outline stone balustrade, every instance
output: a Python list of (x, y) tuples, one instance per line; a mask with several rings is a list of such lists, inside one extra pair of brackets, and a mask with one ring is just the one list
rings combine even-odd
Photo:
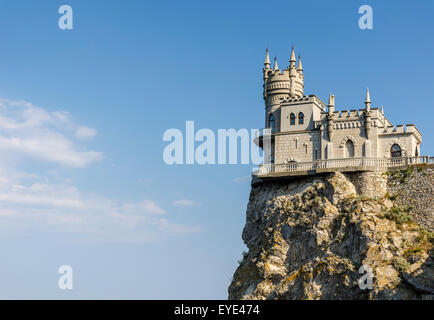
[(258, 170), (253, 173), (258, 177), (271, 176), (308, 175), (325, 172), (333, 172), (376, 171), (385, 171), (393, 169), (397, 169), (415, 165), (434, 165), (434, 157), (424, 156), (417, 157), (382, 158), (352, 158), (338, 159), (320, 160), (309, 162), (293, 162), (282, 164), (265, 164), (260, 166)]

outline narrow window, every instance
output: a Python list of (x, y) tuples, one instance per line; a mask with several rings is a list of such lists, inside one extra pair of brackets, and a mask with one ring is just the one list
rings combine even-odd
[(269, 128), (273, 130), (275, 129), (275, 119), (273, 114), (271, 114), (269, 118)]
[(304, 124), (304, 114), (301, 112), (300, 111), (298, 118), (298, 123), (300, 124)]
[(296, 117), (294, 113), (291, 113), (290, 118), (290, 125), (295, 125), (295, 123)]

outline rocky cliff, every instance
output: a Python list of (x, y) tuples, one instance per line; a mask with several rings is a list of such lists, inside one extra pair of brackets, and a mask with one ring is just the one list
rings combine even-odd
[[(228, 290), (230, 299), (432, 299), (434, 295), (433, 234), (434, 170), (430, 168), (409, 168), (405, 170), (382, 173), (371, 172), (346, 174), (338, 173), (321, 176), (298, 178), (294, 180), (278, 182), (266, 182), (252, 187), (246, 215), (246, 222), (242, 237), (249, 250), (244, 253)], [(368, 278), (373, 279), (370, 287)]]

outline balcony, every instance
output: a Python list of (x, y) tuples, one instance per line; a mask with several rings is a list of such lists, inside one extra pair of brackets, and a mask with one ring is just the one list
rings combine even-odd
[(293, 162), (282, 164), (265, 164), (260, 166), (253, 174), (259, 178), (266, 177), (274, 177), (293, 176), (312, 175), (327, 172), (350, 172), (373, 171), (384, 171), (403, 168), (410, 166), (425, 166), (434, 165), (434, 157), (424, 156), (417, 157), (382, 158), (353, 158), (339, 159), (319, 160), (311, 162)]

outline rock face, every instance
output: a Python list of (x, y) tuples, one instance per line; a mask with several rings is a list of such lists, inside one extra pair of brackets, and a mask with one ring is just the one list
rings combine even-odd
[[(284, 182), (267, 182), (252, 188), (247, 211), (246, 223), (242, 237), (249, 250), (244, 254), (228, 290), (230, 299), (432, 299), (434, 294), (433, 219), (434, 173), (432, 169), (410, 169), (385, 173), (356, 173), (348, 174), (336, 173), (328, 175), (302, 178)], [(372, 278), (372, 286), (368, 285)]]

